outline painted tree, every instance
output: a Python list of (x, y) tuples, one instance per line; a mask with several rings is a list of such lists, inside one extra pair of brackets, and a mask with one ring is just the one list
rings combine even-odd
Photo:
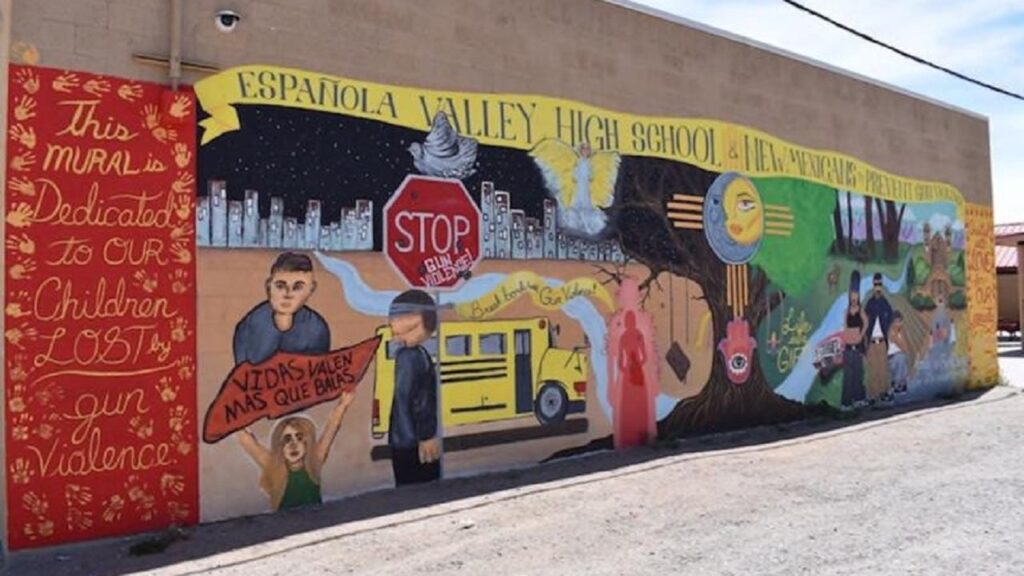
[(827, 217), (831, 203), (832, 189), (808, 182), (785, 178), (754, 179), (755, 184), (765, 203), (789, 207), (795, 226), (789, 237), (768, 236), (751, 263), (761, 268), (776, 287), (782, 289), (788, 296), (801, 297), (818, 282), (824, 281), (829, 239), (833, 236), (832, 224)]
[(897, 210), (896, 202), (889, 200), (883, 200), (876, 198), (875, 201), (881, 228), (884, 256), (887, 261), (894, 262), (899, 258), (899, 241), (906, 204), (901, 204)]
[(834, 245), (834, 252), (838, 254), (844, 254), (848, 252), (843, 230), (843, 224), (840, 197), (840, 193), (837, 189), (834, 194), (835, 200), (833, 214), (833, 225), (835, 234)]
[[(618, 223), (619, 236), (624, 250), (630, 258), (648, 266), (650, 274), (640, 287), (648, 289), (659, 274), (666, 272), (690, 279), (701, 285), (703, 296), (711, 312), (711, 322), (716, 343), (725, 338), (732, 315), (726, 303), (726, 266), (715, 254), (701, 231), (675, 228), (665, 215), (665, 207), (675, 194), (704, 195), (717, 174), (666, 160), (626, 158), (621, 165), (617, 190), (618, 201), (609, 211)], [(763, 179), (755, 183), (766, 202), (790, 206), (796, 225), (790, 238), (766, 237), (756, 261), (750, 267), (751, 305), (746, 309), (752, 335), (768, 311), (782, 301), (786, 289), (802, 291), (812, 285), (815, 277), (823, 279), (824, 259), (834, 232), (829, 217), (833, 195), (830, 189), (781, 179)], [(808, 407), (776, 395), (768, 385), (757, 361), (753, 359), (749, 378), (744, 384), (733, 384), (728, 379), (722, 354), (715, 353), (708, 382), (697, 396), (681, 400), (667, 417), (658, 423), (661, 437), (675, 437), (799, 419), (807, 415)], [(773, 296), (768, 297), (769, 285), (775, 285)]]
[(847, 221), (848, 224), (847, 229), (849, 243), (847, 248), (849, 248), (847, 253), (852, 255), (855, 251), (854, 240), (852, 204), (852, 193), (847, 190), (846, 195)]
[(867, 195), (863, 196), (865, 217), (867, 256), (868, 259), (873, 259), (876, 255), (875, 244), (873, 199)]

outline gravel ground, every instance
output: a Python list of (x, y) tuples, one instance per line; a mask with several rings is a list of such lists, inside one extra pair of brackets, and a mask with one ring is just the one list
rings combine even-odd
[(116, 540), (16, 556), (6, 569), (9, 574), (125, 574), (149, 570), (158, 574), (217, 574), (247, 576), (338, 574), (488, 574), (652, 574), (793, 575), (1024, 574), (1024, 554), (1018, 541), (1024, 531), (1024, 448), (1021, 438), (1024, 394), (1011, 387), (1000, 387), (973, 398), (904, 413), (880, 412), (843, 422), (819, 422), (689, 441), (671, 449), (642, 449), (572, 460), (494, 476), (449, 481), (439, 486), (373, 493), (330, 504), (319, 510), (237, 520), (201, 527), (160, 554), (133, 558), (126, 554), (127, 540)]

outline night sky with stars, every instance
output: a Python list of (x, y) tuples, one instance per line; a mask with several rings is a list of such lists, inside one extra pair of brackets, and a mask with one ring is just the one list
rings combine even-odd
[[(268, 216), (271, 195), (285, 198), (285, 216), (304, 220), (308, 199), (321, 199), (323, 224), (339, 220), (340, 208), (354, 205), (357, 198), (374, 201), (374, 247), (381, 249), (381, 220), (384, 203), (408, 174), (417, 174), (408, 146), (425, 138), (427, 132), (408, 129), (380, 122), (335, 114), (272, 106), (238, 105), (241, 130), (226, 133), (200, 148), (198, 159), (199, 194), (206, 194), (206, 183), (211, 180), (226, 180), (229, 200), (242, 200), (247, 188), (260, 192), (260, 216)], [(523, 209), (528, 217), (542, 218), (543, 199), (548, 196), (540, 170), (526, 151), (482, 145), (478, 149), (476, 173), (462, 182), (478, 203), (482, 181), (493, 181), (496, 189), (510, 191), (513, 209)]]

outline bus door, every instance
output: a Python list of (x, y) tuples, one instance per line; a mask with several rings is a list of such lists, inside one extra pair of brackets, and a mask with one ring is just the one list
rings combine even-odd
[(531, 330), (514, 330), (514, 336), (516, 408), (516, 413), (528, 413), (533, 411), (533, 381), (531, 347)]

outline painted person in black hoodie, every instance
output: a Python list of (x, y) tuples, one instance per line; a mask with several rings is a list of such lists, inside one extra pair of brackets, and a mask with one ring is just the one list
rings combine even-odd
[(395, 382), (388, 437), (396, 486), (436, 481), (440, 476), (440, 440), (438, 436), (437, 403), (438, 383), (433, 361), (423, 345), (436, 330), (438, 322), (435, 301), (425, 292), (418, 290), (408, 290), (397, 296), (389, 307), (389, 323), (393, 338), (402, 344), (395, 355)]

